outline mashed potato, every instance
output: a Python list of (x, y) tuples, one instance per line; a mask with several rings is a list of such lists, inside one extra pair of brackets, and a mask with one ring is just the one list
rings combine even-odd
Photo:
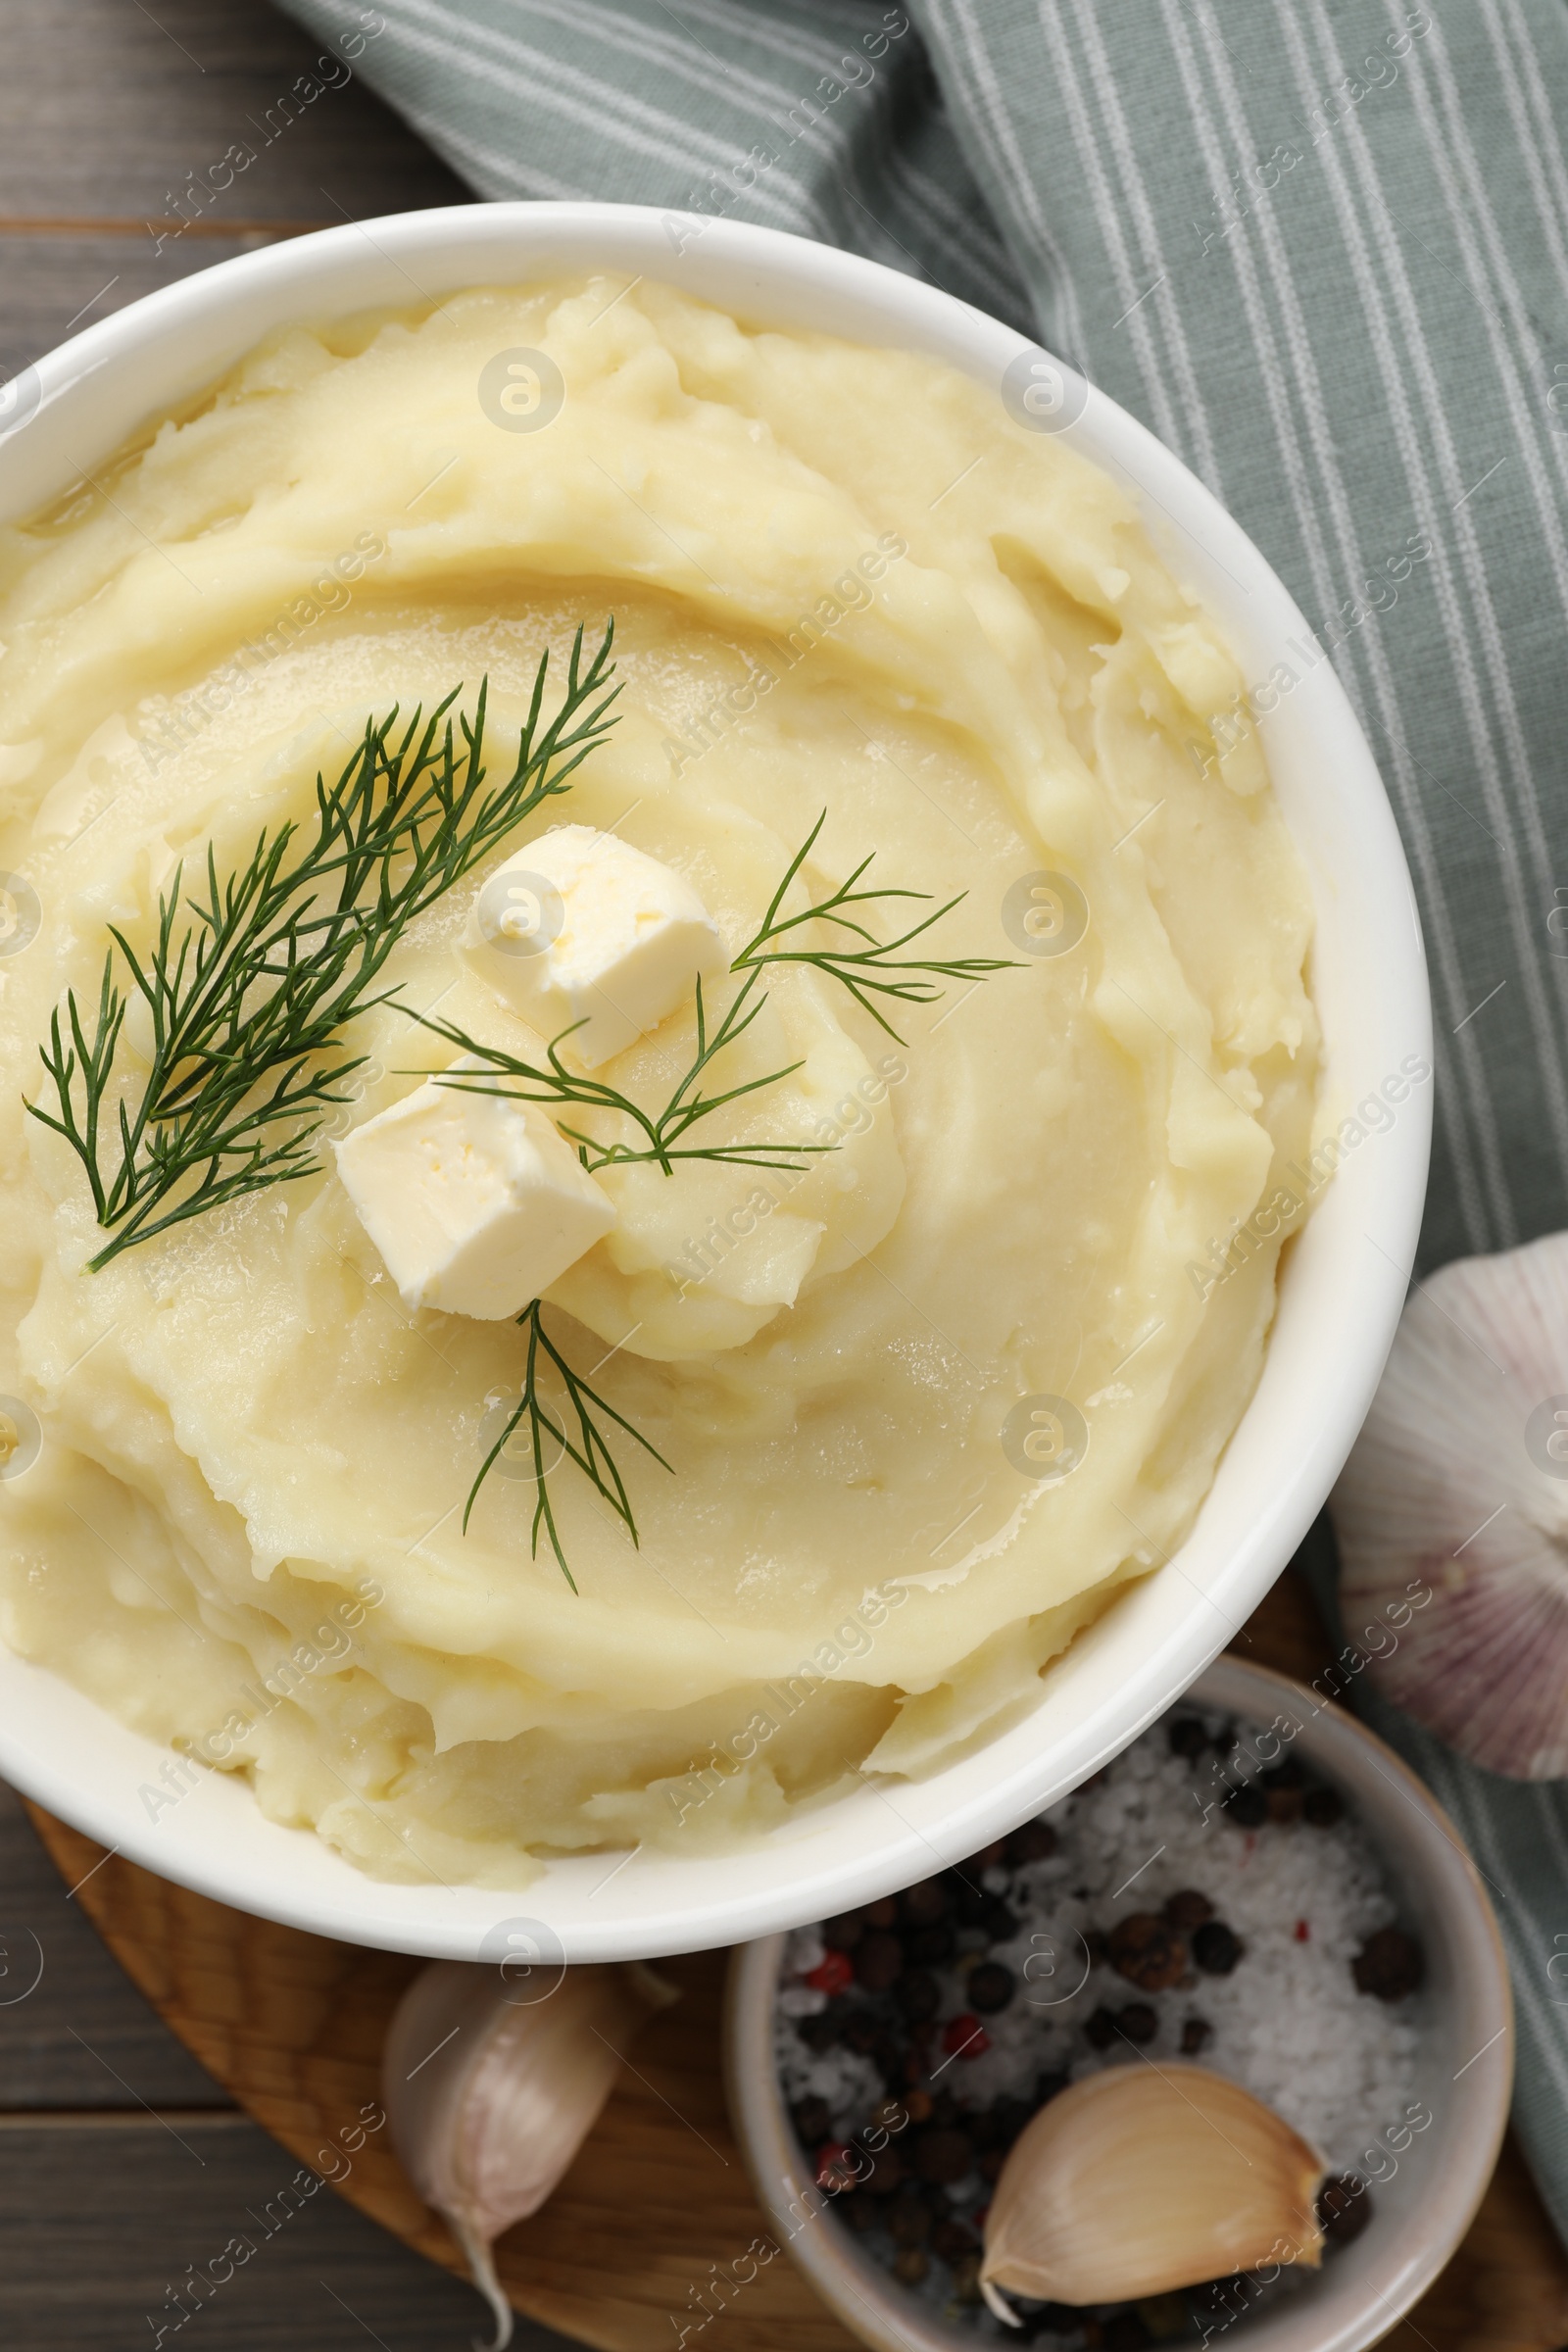
[[(995, 392), (916, 357), (749, 327), (659, 285), (594, 281), (465, 294), (429, 311), (279, 333), (48, 514), (0, 535), (0, 863), (37, 896), (37, 936), (0, 962), (0, 1389), (42, 1428), (0, 1486), (4, 1639), (151, 1736), (252, 1779), (260, 1804), (381, 1875), (521, 1885), (550, 1850), (742, 1840), (870, 1773), (922, 1774), (1040, 1702), (1047, 1662), (1186, 1533), (1257, 1378), (1273, 1302), (1285, 1164), (1307, 1145), (1317, 1062), (1306, 895), (1223, 643), (1154, 554), (1125, 496), (1057, 439), (1014, 424)], [(819, 899), (874, 851), (871, 882), (954, 898), (928, 952), (1011, 965), (892, 1012), (896, 1042), (828, 974), (781, 965), (729, 1076), (802, 1066), (732, 1114), (724, 1136), (829, 1141), (798, 1176), (709, 1163), (608, 1171), (618, 1224), (547, 1294), (547, 1328), (672, 1469), (621, 1446), (640, 1548), (567, 1463), (550, 1485), (579, 1592), (529, 1541), (533, 1479), (504, 1457), (463, 1526), (464, 1498), (522, 1378), (517, 1328), (404, 1308), (335, 1174), (267, 1191), (87, 1271), (101, 1242), (79, 1161), (22, 1107), (42, 1093), (38, 1047), (68, 989), (94, 1005), (111, 923), (144, 950), (179, 859), (231, 869), (345, 761), (368, 715), (489, 682), (492, 758), (520, 725), (538, 653), (612, 616), (623, 692), (612, 736), (491, 864), (560, 821), (609, 828), (688, 878), (737, 950), (824, 809), (801, 887)], [(460, 950), (481, 871), (419, 918), (387, 968), (405, 1002), (504, 1046), (518, 1028)], [(363, 1020), (361, 1119), (396, 1102), (452, 1054), (388, 1006)], [(598, 1073), (651, 1103), (691, 1057), (689, 1008)], [(1269, 1237), (1215, 1276), (1232, 1234)]]

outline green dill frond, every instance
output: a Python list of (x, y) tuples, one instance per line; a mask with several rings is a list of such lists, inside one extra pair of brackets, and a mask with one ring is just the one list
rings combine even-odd
[[(363, 742), (333, 786), (317, 776), (315, 823), (264, 830), (247, 864), (220, 881), (214, 849), (207, 850), (204, 891), (186, 892), (182, 867), (160, 905), (157, 938), (144, 959), (113, 926), (95, 1016), (88, 1021), (72, 991), (39, 1052), (53, 1094), (27, 1110), (70, 1144), (85, 1170), (99, 1226), (112, 1237), (89, 1263), (97, 1270), (124, 1250), (207, 1210), (317, 1170), (316, 1136), (365, 1056), (343, 1053), (344, 1030), (396, 993), (377, 985), (388, 958), (408, 927), (567, 782), (611, 725), (612, 621), (587, 663), (577, 629), (561, 709), (540, 726), (550, 657), (541, 657), (513, 772), (488, 789), (483, 756), (487, 683), (481, 684), (471, 724), (450, 692), (431, 713), (368, 719)], [(122, 1068), (121, 1050), (131, 996), (147, 1006), (152, 1040), (150, 1068)]]
[(700, 1085), (708, 1066), (751, 1026), (767, 1000), (750, 973), (716, 1028), (710, 1034), (701, 976), (696, 981), (697, 1045), (694, 1058), (662, 1110), (653, 1114), (610, 1084), (566, 1067), (558, 1049), (580, 1023), (560, 1033), (548, 1048), (544, 1067), (497, 1048), (480, 1045), (455, 1024), (423, 1017), (418, 1024), (451, 1044), (479, 1067), (420, 1073), (450, 1090), (539, 1102), (553, 1110), (583, 1109), (616, 1113), (630, 1122), (644, 1141), (640, 1143), (606, 1143), (558, 1118), (559, 1130), (576, 1145), (581, 1164), (591, 1175), (609, 1167), (651, 1162), (672, 1175), (676, 1161), (697, 1160), (799, 1173), (798, 1156), (837, 1150), (837, 1144), (688, 1145), (682, 1141), (700, 1121), (743, 1098), (778, 1084), (804, 1065), (799, 1061), (709, 1096)]
[[(575, 1373), (545, 1331), (541, 1320), (542, 1300), (535, 1298), (515, 1320), (529, 1332), (522, 1392), (517, 1404), (478, 1471), (466, 1500), (463, 1522), (465, 1534), (479, 1491), (500, 1453), (522, 1422), (527, 1421), (536, 1493), (531, 1532), (531, 1554), (537, 1558), (541, 1526), (545, 1530), (557, 1562), (574, 1594), (577, 1591), (559, 1535), (548, 1483), (551, 1469), (546, 1467), (546, 1438), (553, 1441), (596, 1489), (627, 1530), (634, 1546), (639, 1544), (638, 1530), (626, 1488), (598, 1416), (614, 1424), (669, 1472), (673, 1467), (630, 1422)], [(543, 1396), (540, 1384), (541, 1351), (564, 1389), (565, 1404), (576, 1421), (576, 1439), (567, 1434), (565, 1411), (559, 1420)]]
[[(962, 892), (888, 942), (878, 942), (873, 932), (845, 909), (896, 899), (929, 902), (930, 894), (890, 886), (857, 891), (855, 887), (873, 861), (874, 852), (863, 858), (844, 884), (823, 901), (788, 917), (779, 916), (784, 898), (819, 836), (827, 815), (824, 809), (786, 869), (757, 934), (732, 961), (731, 971), (756, 971), (769, 964), (792, 962), (809, 965), (841, 983), (890, 1037), (905, 1043), (873, 998), (882, 997), (912, 1004), (932, 1004), (946, 992), (931, 984), (935, 978), (982, 980), (998, 970), (1014, 968), (1011, 960), (989, 957), (931, 958), (900, 956), (899, 951), (914, 943), (962, 902)], [(818, 920), (829, 924), (864, 943), (858, 947), (837, 943), (821, 948), (773, 944)]]

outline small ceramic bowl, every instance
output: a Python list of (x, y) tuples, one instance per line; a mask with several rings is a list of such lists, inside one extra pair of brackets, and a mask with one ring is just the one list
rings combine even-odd
[[(1283, 2295), (1250, 2308), (1238, 2296), (1236, 2319), (1222, 2322), (1228, 2352), (1361, 2352), (1388, 2332), (1429, 2287), (1456, 2249), (1491, 2180), (1507, 2118), (1513, 2072), (1512, 2003), (1503, 1951), (1488, 1895), (1451, 1824), (1430, 1793), (1390, 1749), (1345, 1713), (1296, 1682), (1226, 1656), (1200, 1677), (1189, 1695), (1198, 1703), (1291, 1735), (1291, 1751), (1344, 1793), (1382, 1858), (1401, 1910), (1427, 1955), (1427, 1979), (1410, 2006), (1420, 2038), (1415, 2083), (1434, 2120), (1396, 2159), (1396, 2169), (1377, 2183), (1372, 2227)], [(901, 2287), (823, 2204), (785, 2109), (772, 2055), (773, 1999), (787, 1937), (778, 1934), (736, 1951), (729, 1976), (725, 2029), (725, 2065), (730, 2113), (757, 2190), (776, 2235), (842, 2322), (876, 2352), (972, 2352), (987, 2339)]]

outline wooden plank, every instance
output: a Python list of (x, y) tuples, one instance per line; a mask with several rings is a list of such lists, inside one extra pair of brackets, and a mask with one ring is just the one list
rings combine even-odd
[[(15, 2119), (0, 2122), (0, 2340), (13, 2352), (58, 2352), (154, 2346), (161, 2324), (168, 2341), (204, 2346), (208, 2352), (273, 2352), (282, 2345), (323, 2352), (429, 2352), (467, 2346), (487, 2318), (475, 2295), (323, 2191), (301, 2197), (294, 2159), (255, 2124), (239, 2114), (177, 2116), (169, 2132), (147, 2117)], [(556, 2336), (523, 2322), (514, 2340), (521, 2352), (569, 2352)], [(188, 2283), (215, 2264), (221, 2279), (203, 2296)], [(175, 2335), (181, 2281), (192, 2331)]]
[(160, 2106), (229, 2108), (233, 2101), (167, 2029), (113, 1957), (40, 1847), (17, 1795), (0, 1786), (0, 2110), (124, 2107), (145, 2121), (141, 2100)]
[[(69, 9), (37, 5), (39, 0), (0, 0), (0, 50), (7, 67), (0, 87), (0, 215), (148, 220), (175, 214), (172, 199), (186, 191), (187, 209), (213, 220), (336, 219), (339, 205), (355, 218), (470, 199), (469, 192), (365, 85), (348, 58), (320, 70), (323, 45), (262, 0), (155, 0), (150, 10), (120, 0), (70, 0)], [(230, 148), (248, 149), (255, 160), (232, 171), (233, 186), (200, 197)], [(321, 92), (308, 101), (297, 91), (303, 75)]]

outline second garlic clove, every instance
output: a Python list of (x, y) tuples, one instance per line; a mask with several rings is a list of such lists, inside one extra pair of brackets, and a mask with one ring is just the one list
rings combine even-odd
[(539, 2210), (559, 2184), (607, 2101), (631, 2042), (651, 2015), (680, 1996), (642, 1963), (569, 1966), (544, 1978), (541, 1997), (522, 1997), (517, 1980), (498, 1967), (437, 1961), (415, 1978), (394, 2015), (383, 2050), (383, 2098), (396, 2150), (416, 2188), (448, 2221), (496, 2318), (495, 2352), (511, 2340), (514, 2317), (494, 2268), (492, 2243), (508, 2227)]
[(1326, 2170), (1314, 2151), (1275, 2112), (1231, 2081), (1198, 2067), (1145, 2064), (1104, 2070), (1072, 2084), (1041, 2110), (1016, 2143), (1001, 2175), (986, 2222), (981, 2286), (996, 2316), (1014, 2322), (999, 2288), (1040, 2300), (1087, 2304), (1155, 2295), (1268, 2263), (1318, 2267), (1323, 2240), (1314, 2202)]

